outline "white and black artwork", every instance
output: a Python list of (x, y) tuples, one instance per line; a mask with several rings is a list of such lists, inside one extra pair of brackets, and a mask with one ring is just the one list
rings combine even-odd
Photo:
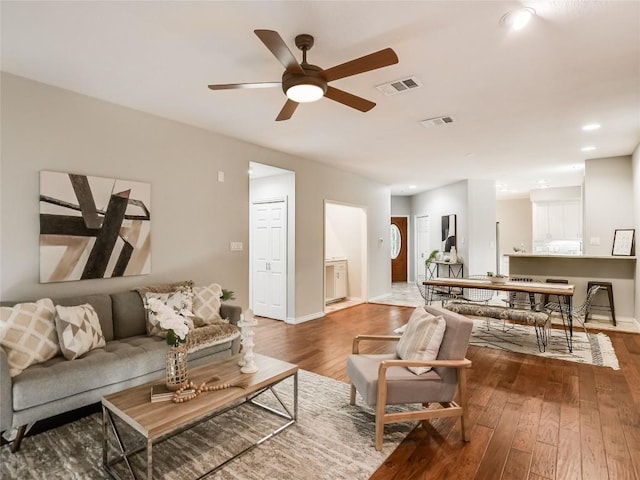
[(451, 247), (455, 247), (457, 251), (456, 238), (456, 217), (455, 213), (450, 215), (446, 215), (441, 217), (442, 233), (441, 239), (443, 252), (451, 252)]
[(150, 184), (141, 182), (57, 172), (40, 171), (40, 283), (149, 274), (151, 266)]

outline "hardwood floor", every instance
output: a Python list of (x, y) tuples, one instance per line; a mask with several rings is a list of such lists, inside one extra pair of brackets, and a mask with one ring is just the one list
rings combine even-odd
[[(549, 479), (640, 480), (640, 335), (606, 332), (611, 337), (621, 369), (617, 370), (471, 346), (466, 356), (474, 362), (468, 376), (470, 442), (462, 443), (458, 423), (452, 419), (435, 419), (428, 428), (417, 427), (372, 476), (372, 480), (479, 479)], [(256, 328), (255, 351), (298, 364), (301, 368), (348, 383), (345, 366), (354, 336), (361, 333), (387, 334), (408, 320), (413, 308), (364, 304), (329, 314), (324, 318), (293, 326), (263, 318)], [(390, 346), (381, 345), (374, 351), (382, 351)]]

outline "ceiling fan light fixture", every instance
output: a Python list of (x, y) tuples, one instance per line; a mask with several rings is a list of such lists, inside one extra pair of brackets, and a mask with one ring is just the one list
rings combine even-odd
[(324, 96), (325, 91), (318, 85), (302, 83), (303, 84), (293, 85), (286, 90), (286, 96), (291, 100), (300, 103), (308, 103), (316, 101), (320, 99)]

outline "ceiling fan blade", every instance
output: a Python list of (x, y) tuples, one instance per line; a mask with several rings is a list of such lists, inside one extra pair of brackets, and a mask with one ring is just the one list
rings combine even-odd
[(281, 121), (290, 119), (295, 111), (299, 103), (288, 99), (278, 115), (275, 121)]
[(228, 84), (218, 84), (208, 85), (208, 88), (212, 90), (239, 89), (266, 88), (279, 87), (283, 84), (280, 82), (259, 82), (257, 83), (250, 83)]
[(328, 86), (325, 96), (326, 97), (337, 102), (358, 110), (362, 112), (367, 112), (373, 108), (377, 104), (368, 100), (330, 86)]
[(304, 74), (304, 71), (281, 37), (277, 32), (270, 30), (254, 30), (254, 32), (258, 37), (287, 70), (289, 72)]
[(398, 58), (395, 52), (390, 48), (379, 51), (350, 61), (327, 69), (324, 72), (327, 81), (331, 81), (362, 73), (387, 66), (398, 63)]

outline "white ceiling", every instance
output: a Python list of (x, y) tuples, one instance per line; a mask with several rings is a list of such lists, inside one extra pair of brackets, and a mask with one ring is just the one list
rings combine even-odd
[[(546, 1), (525, 3), (538, 13), (526, 29), (515, 33), (499, 23), (502, 15), (522, 4), (508, 1), (435, 1), (89, 2), (1, 2), (2, 70), (348, 170), (390, 185), (394, 194), (407, 195), (463, 179), (491, 179), (507, 187), (498, 190), (498, 197), (521, 194), (540, 185), (559, 186), (580, 184), (585, 159), (631, 154), (640, 141), (640, 1)], [(274, 122), (286, 98), (280, 89), (210, 91), (207, 84), (279, 81), (284, 69), (253, 33), (255, 28), (277, 30), (298, 59), (301, 53), (294, 46), (295, 35), (306, 32), (316, 37), (308, 61), (326, 68), (387, 47), (395, 49), (399, 64), (333, 82), (334, 86), (378, 103), (366, 114), (326, 99), (299, 107), (290, 121)], [(386, 98), (374, 86), (409, 76), (417, 76), (423, 87)], [(425, 129), (419, 120), (443, 115), (455, 117), (455, 123)], [(582, 132), (581, 126), (594, 121), (603, 125), (598, 131)], [(596, 150), (586, 153), (580, 148), (595, 145)]]

